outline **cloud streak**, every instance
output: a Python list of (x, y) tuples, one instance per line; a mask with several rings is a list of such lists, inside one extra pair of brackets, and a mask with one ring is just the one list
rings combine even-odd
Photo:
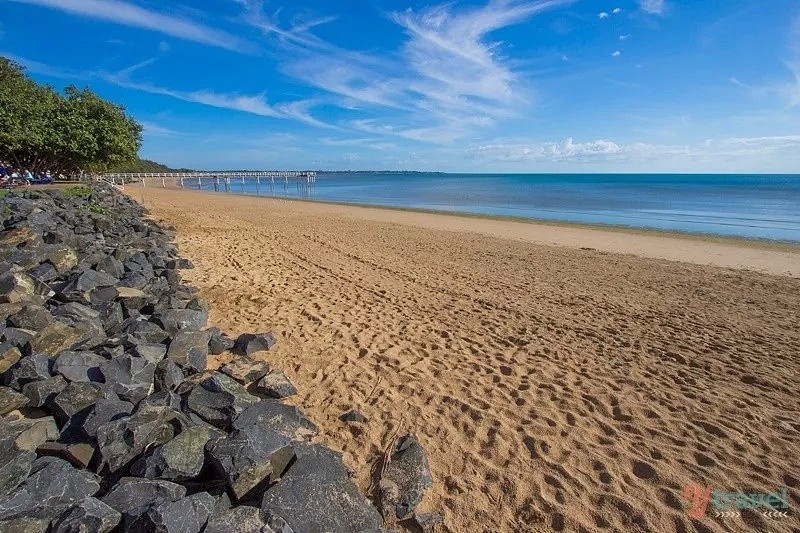
[(666, 0), (639, 0), (639, 4), (642, 11), (651, 14), (660, 15), (664, 15), (667, 10), (667, 5)]
[(693, 145), (658, 145), (643, 143), (622, 144), (609, 140), (602, 139), (584, 142), (575, 142), (571, 137), (561, 142), (525, 142), (503, 141), (476, 146), (466, 150), (467, 158), (489, 163), (557, 163), (644, 162), (675, 157), (682, 157), (696, 160), (745, 158), (752, 156), (771, 156), (780, 155), (798, 157), (800, 153), (800, 135), (776, 136), (710, 139), (701, 144)]
[(185, 40), (235, 51), (252, 52), (252, 45), (230, 34), (192, 21), (152, 11), (122, 0), (10, 0), (16, 2), (34, 5), (57, 10), (75, 15), (153, 31)]

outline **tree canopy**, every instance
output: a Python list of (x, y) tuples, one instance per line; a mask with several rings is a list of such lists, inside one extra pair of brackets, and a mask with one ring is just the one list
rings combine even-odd
[(49, 86), (38, 83), (28, 77), (22, 66), (6, 58), (0, 57), (0, 160), (6, 160), (18, 167), (39, 171), (49, 170), (54, 173), (71, 173), (79, 171), (102, 171), (136, 160), (141, 144), (142, 126), (126, 113), (123, 107), (103, 99), (88, 88), (80, 89), (71, 85), (61, 94)]
[(163, 173), (180, 171), (181, 172), (189, 172), (192, 170), (183, 168), (179, 169), (175, 169), (160, 163), (146, 159), (137, 158), (138, 159), (113, 166), (108, 169), (109, 172), (124, 173)]

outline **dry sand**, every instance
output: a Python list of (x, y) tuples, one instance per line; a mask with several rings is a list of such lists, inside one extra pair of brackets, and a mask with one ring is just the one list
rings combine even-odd
[[(211, 321), (233, 334), (272, 329), (280, 336), (279, 346), (265, 358), (285, 371), (302, 392), (293, 399), (321, 426), (321, 439), (342, 451), (362, 490), (370, 487), (370, 469), (394, 435), (413, 430), (428, 450), (436, 483), (424, 507), (443, 510), (446, 531), (796, 531), (800, 526), (800, 400), (800, 257), (796, 249), (721, 241), (231, 196), (209, 193), (147, 189), (144, 198), (153, 215), (177, 227), (180, 250), (197, 265), (184, 277), (199, 288), (212, 306)], [(692, 482), (727, 491), (774, 491), (788, 485), (792, 509), (789, 518), (770, 519), (749, 510), (740, 518), (717, 518), (689, 519), (682, 488)], [(337, 416), (355, 406), (370, 419), (365, 426), (346, 426)], [(690, 263), (750, 268), (783, 276)]]

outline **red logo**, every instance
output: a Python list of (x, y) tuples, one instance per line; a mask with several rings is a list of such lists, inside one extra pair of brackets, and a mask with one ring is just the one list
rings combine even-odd
[(689, 516), (696, 519), (700, 519), (706, 515), (707, 507), (711, 500), (712, 489), (709, 485), (705, 487), (698, 484), (687, 484), (684, 488), (683, 495), (690, 503)]

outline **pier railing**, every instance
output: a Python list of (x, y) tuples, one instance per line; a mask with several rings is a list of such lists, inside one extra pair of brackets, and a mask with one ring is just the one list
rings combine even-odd
[(112, 183), (139, 182), (145, 186), (148, 180), (161, 182), (162, 187), (166, 187), (166, 180), (177, 180), (181, 187), (186, 186), (186, 181), (202, 186), (203, 180), (224, 180), (229, 183), (231, 179), (256, 179), (267, 178), (271, 180), (280, 179), (287, 181), (291, 179), (307, 183), (314, 183), (316, 179), (316, 172), (310, 171), (239, 171), (225, 172), (206, 171), (202, 172), (177, 172), (155, 173), (108, 173), (101, 176)]

